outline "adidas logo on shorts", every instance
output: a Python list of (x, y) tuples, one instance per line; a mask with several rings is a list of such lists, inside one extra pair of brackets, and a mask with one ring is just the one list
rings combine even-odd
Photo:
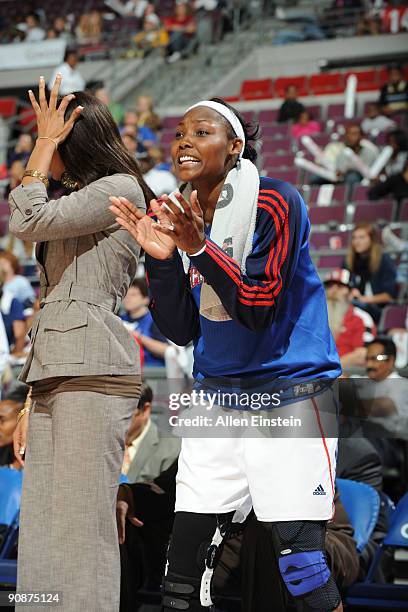
[(319, 486), (314, 490), (313, 495), (326, 495), (326, 493), (322, 485), (320, 483)]

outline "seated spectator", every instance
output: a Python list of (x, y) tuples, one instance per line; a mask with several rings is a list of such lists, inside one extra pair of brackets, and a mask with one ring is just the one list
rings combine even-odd
[(382, 113), (381, 105), (378, 103), (371, 103), (367, 105), (366, 115), (361, 125), (363, 131), (367, 134), (375, 138), (379, 133), (395, 129), (396, 125), (394, 121)]
[(345, 134), (344, 147), (339, 153), (335, 161), (335, 169), (339, 180), (349, 184), (353, 184), (362, 180), (363, 176), (356, 164), (352, 156), (350, 156), (350, 151), (357, 155), (366, 167), (370, 168), (378, 156), (379, 152), (378, 148), (371, 142), (363, 138), (363, 133), (359, 124), (353, 124), (347, 126)]
[(9, 152), (8, 157), (8, 165), (10, 166), (15, 160), (21, 161), (25, 168), (34, 146), (32, 135), (28, 133), (24, 133), (19, 135), (17, 142), (14, 148)]
[(368, 196), (370, 200), (377, 200), (387, 196), (390, 196), (398, 201), (408, 197), (408, 160), (407, 160), (402, 172), (389, 176), (384, 182), (378, 182), (369, 189)]
[(36, 13), (29, 13), (26, 18), (25, 23), (25, 42), (36, 42), (44, 40), (46, 34), (44, 29), (40, 25), (40, 19)]
[(371, 314), (375, 322), (379, 322), (383, 306), (395, 300), (397, 290), (396, 281), (396, 267), (389, 255), (384, 253), (373, 225), (365, 222), (358, 223), (352, 233), (351, 244), (345, 261), (346, 267), (351, 273), (351, 282), (353, 286), (352, 295), (354, 299), (353, 303)]
[(162, 149), (158, 147), (150, 147), (148, 151), (148, 159), (147, 157), (148, 170), (144, 175), (144, 179), (148, 185), (157, 196), (161, 196), (163, 194), (168, 194), (177, 189), (178, 185), (176, 178), (173, 173), (163, 167), (164, 154)]
[(137, 159), (137, 156), (138, 144), (135, 137), (131, 134), (126, 131), (121, 134), (122, 141), (125, 147), (130, 154), (133, 158)]
[(10, 349), (10, 354), (15, 357), (21, 357), (25, 355), (24, 349), (26, 333), (26, 325), (23, 305), (8, 292), (3, 289), (3, 274), (0, 272), (0, 312), (4, 325)]
[(139, 95), (136, 101), (137, 122), (138, 128), (146, 127), (155, 132), (160, 129), (161, 125), (161, 120), (159, 116), (154, 112), (153, 103), (153, 98), (149, 95)]
[(142, 31), (138, 32), (133, 38), (134, 45), (136, 46), (137, 52), (133, 54), (142, 57), (148, 54), (154, 49), (159, 48), (164, 50), (169, 45), (169, 35), (162, 25), (159, 18), (155, 13), (152, 13), (144, 16), (143, 27)]
[(408, 111), (408, 82), (404, 79), (402, 66), (399, 64), (393, 64), (388, 67), (388, 82), (381, 89), (379, 100), (383, 112), (387, 115), (391, 115), (395, 113), (404, 112)]
[(68, 44), (72, 44), (74, 39), (71, 30), (70, 25), (64, 17), (60, 16), (61, 17), (56, 17), (53, 23), (53, 29), (56, 33), (58, 38), (66, 40)]
[(358, 307), (352, 304), (352, 295), (350, 281), (350, 272), (346, 270), (336, 270), (328, 274), (324, 282), (328, 309), (329, 325), (334, 338), (343, 368), (365, 365), (366, 345), (375, 337), (376, 327), (370, 314)]
[(100, 42), (102, 34), (102, 17), (99, 11), (94, 10), (90, 12), (82, 14), (79, 19), (78, 25), (75, 29), (75, 36), (78, 44), (83, 45), (92, 45), (97, 44)]
[(63, 96), (76, 91), (83, 91), (85, 88), (85, 81), (77, 67), (78, 62), (79, 60), (77, 51), (74, 49), (67, 49), (64, 56), (64, 62), (55, 69), (49, 82), (48, 85), (49, 90), (51, 90), (58, 72), (62, 75), (62, 79), (59, 91), (59, 95)]
[(46, 32), (46, 39), (49, 40), (53, 40), (59, 37), (55, 29), (51, 28), (48, 28)]
[(145, 279), (135, 279), (131, 285), (123, 301), (125, 312), (121, 317), (127, 327), (133, 331), (137, 336), (144, 349), (145, 366), (149, 366), (164, 367), (164, 354), (169, 345), (165, 337), (161, 334), (153, 321), (151, 314), (148, 308), (149, 300), (147, 285)]
[(17, 257), (10, 252), (4, 251), (0, 251), (0, 270), (3, 280), (3, 290), (9, 293), (12, 297), (17, 299), (24, 307), (32, 306), (35, 300), (35, 294), (33, 289), (27, 278), (20, 274), (20, 263)]
[(114, 119), (117, 124), (121, 124), (123, 120), (124, 116), (124, 111), (123, 107), (121, 103), (112, 101), (108, 91), (104, 85), (100, 82), (95, 88), (93, 92), (96, 98), (108, 107)]
[(381, 25), (381, 21), (378, 15), (367, 14), (359, 20), (357, 24), (356, 31), (356, 36), (377, 35), (381, 34), (382, 27)]
[(146, 153), (148, 148), (156, 144), (158, 140), (157, 136), (153, 130), (146, 126), (138, 127), (138, 117), (136, 111), (129, 110), (124, 113), (123, 125), (120, 129), (121, 134), (127, 133), (133, 136), (136, 140), (138, 144), (138, 154)]
[(406, 133), (402, 130), (398, 129), (388, 133), (386, 143), (387, 145), (392, 147), (393, 153), (390, 159), (384, 169), (385, 174), (388, 176), (402, 172), (408, 157), (408, 139)]
[(132, 416), (131, 422), (125, 438), (125, 455), (122, 473), (127, 474), (129, 482), (143, 482), (153, 480), (169, 467), (178, 457), (180, 450), (180, 439), (173, 436), (161, 436), (156, 424), (151, 419), (151, 414), (153, 398), (153, 391), (145, 382), (142, 387), (138, 406)]
[(277, 121), (281, 123), (286, 122), (290, 120), (297, 120), (301, 113), (305, 110), (303, 105), (297, 100), (298, 92), (296, 85), (290, 84), (286, 87), (285, 94), (285, 100), (281, 106), (279, 110)]
[(319, 122), (312, 119), (308, 111), (304, 109), (300, 114), (298, 118), (291, 127), (291, 132), (293, 137), (298, 140), (303, 136), (306, 135), (310, 136), (314, 134), (320, 133), (321, 129)]
[(105, 0), (105, 4), (111, 8), (117, 13), (123, 16), (136, 17), (141, 21), (149, 4), (148, 0), (126, 0), (122, 3), (121, 0)]
[(7, 176), (9, 183), (6, 189), (6, 196), (8, 197), (9, 193), (16, 187), (21, 183), (23, 176), (25, 170), (26, 164), (20, 160), (16, 160), (11, 163), (8, 171)]
[(175, 4), (174, 14), (172, 17), (168, 17), (163, 20), (165, 28), (169, 35), (169, 43), (167, 47), (167, 61), (174, 62), (178, 60), (184, 55), (188, 55), (191, 50), (194, 37), (196, 32), (197, 26), (195, 19), (187, 2), (183, 2)]
[(0, 466), (7, 466), (17, 470), (22, 468), (15, 457), (13, 447), (13, 435), (17, 422), (17, 416), (19, 412), (24, 406), (29, 387), (23, 383), (15, 381), (11, 386), (0, 402)]

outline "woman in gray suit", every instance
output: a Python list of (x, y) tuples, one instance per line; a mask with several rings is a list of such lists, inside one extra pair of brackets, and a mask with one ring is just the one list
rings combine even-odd
[[(21, 184), (10, 193), (10, 231), (19, 238), (37, 242), (36, 253), (41, 272), (41, 308), (34, 321), (31, 334), (32, 349), (20, 378), (32, 386), (31, 409), (21, 413), (14, 439), (15, 454), (25, 466), (20, 522), (17, 589), (19, 593), (58, 592), (64, 612), (112, 612), (119, 610), (120, 566), (115, 510), (116, 495), (123, 457), (125, 434), (140, 393), (141, 380), (138, 346), (116, 315), (123, 297), (136, 274), (139, 248), (126, 230), (113, 221), (109, 208), (109, 196), (123, 194), (144, 211), (152, 194), (144, 182), (136, 162), (127, 152), (108, 109), (94, 97), (84, 93), (66, 95), (58, 105), (58, 92), (61, 79), (59, 75), (47, 103), (44, 79), (40, 79), (39, 102), (28, 92), (37, 117), (38, 137)], [(72, 188), (71, 194), (49, 201), (47, 193), (49, 171)], [(50, 604), (45, 603), (37, 609), (48, 610)]]

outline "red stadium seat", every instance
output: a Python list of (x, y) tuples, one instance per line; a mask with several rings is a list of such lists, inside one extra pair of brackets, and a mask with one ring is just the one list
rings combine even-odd
[(309, 208), (309, 217), (312, 225), (327, 225), (328, 223), (335, 222), (339, 224), (344, 222), (346, 211), (345, 205), (333, 205), (329, 206), (314, 206)]
[(408, 222), (408, 200), (404, 200), (401, 204), (401, 206), (398, 220), (402, 222)]
[(316, 250), (323, 249), (327, 249), (332, 248), (333, 250), (340, 248), (344, 249), (348, 247), (350, 239), (350, 232), (346, 231), (327, 231), (317, 232), (312, 229), (309, 239), (309, 241), (311, 248)]
[(276, 121), (278, 114), (279, 110), (262, 110), (264, 111), (260, 111), (258, 119), (260, 124), (266, 124), (273, 123)]
[(346, 73), (345, 78), (346, 82), (349, 75), (355, 74), (357, 78), (357, 91), (375, 91), (379, 89), (379, 79), (378, 72), (374, 69), (370, 70), (362, 71), (354, 71)]
[(344, 91), (345, 85), (344, 79), (344, 75), (340, 73), (324, 73), (310, 76), (309, 87), (310, 93), (314, 95), (340, 93)]
[(371, 202), (357, 203), (354, 214), (354, 223), (358, 223), (363, 221), (372, 222), (377, 222), (380, 220), (390, 222), (393, 220), (394, 212), (394, 202), (390, 201), (377, 201), (375, 202)]
[(308, 95), (307, 82), (307, 77), (305, 74), (300, 76), (286, 77), (280, 77), (275, 81), (275, 85), (274, 89), (277, 97), (284, 98), (286, 89), (289, 85), (295, 85), (298, 89), (298, 95), (301, 96)]
[(241, 95), (242, 99), (247, 100), (251, 100), (267, 98), (273, 98), (273, 83), (272, 79), (258, 79), (256, 80), (247, 80), (242, 83), (241, 88)]
[(7, 118), (15, 116), (17, 113), (17, 98), (0, 98), (0, 117)]

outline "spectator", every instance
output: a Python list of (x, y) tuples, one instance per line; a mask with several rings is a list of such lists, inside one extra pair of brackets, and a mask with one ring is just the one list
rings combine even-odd
[(159, 18), (155, 13), (152, 13), (144, 16), (143, 29), (134, 36), (133, 41), (138, 51), (135, 55), (143, 57), (154, 49), (158, 48), (165, 49), (169, 43), (169, 35), (162, 25)]
[(393, 129), (397, 126), (394, 121), (382, 113), (381, 105), (378, 103), (371, 103), (367, 105), (366, 116), (362, 122), (361, 126), (363, 131), (373, 137), (377, 137), (379, 133)]
[(153, 103), (153, 98), (149, 95), (139, 95), (136, 101), (137, 123), (139, 128), (146, 127), (155, 132), (160, 129), (161, 125), (161, 120), (159, 116), (154, 112)]
[(303, 136), (306, 135), (310, 136), (314, 134), (320, 133), (321, 129), (319, 122), (313, 120), (307, 110), (303, 110), (300, 114), (297, 120), (291, 127), (291, 132), (293, 137), (298, 140)]
[(149, 4), (148, 0), (128, 0), (123, 3), (119, 0), (105, 0), (105, 4), (112, 8), (116, 12), (124, 16), (132, 16), (136, 17), (141, 20), (145, 13), (145, 11)]
[(297, 100), (298, 92), (297, 85), (290, 84), (286, 87), (285, 94), (285, 102), (281, 106), (279, 110), (277, 121), (281, 123), (286, 122), (290, 120), (297, 120), (301, 113), (305, 110), (303, 105)]
[(19, 135), (17, 142), (13, 150), (9, 154), (8, 158), (8, 162), (9, 166), (16, 160), (21, 161), (25, 168), (32, 151), (33, 147), (33, 139), (30, 133), (24, 133)]
[(21, 469), (21, 468), (15, 457), (13, 447), (13, 435), (17, 422), (17, 416), (19, 412), (23, 407), (28, 393), (28, 386), (23, 383), (15, 382), (0, 402), (0, 466), (8, 466), (14, 469)]
[(124, 145), (133, 158), (137, 159), (137, 154), (138, 144), (134, 136), (126, 131), (122, 134), (121, 138)]
[(170, 193), (177, 189), (178, 183), (173, 173), (162, 167), (164, 157), (162, 148), (157, 147), (151, 147), (148, 151), (149, 158), (147, 158), (148, 170), (144, 175), (144, 179), (148, 185), (157, 196)]
[(128, 327), (136, 334), (144, 349), (145, 361), (146, 366), (160, 366), (164, 367), (164, 354), (169, 345), (164, 336), (161, 334), (153, 321), (151, 314), (148, 308), (149, 300), (147, 285), (145, 279), (135, 279), (129, 289), (123, 301), (125, 312), (122, 316), (122, 319)]
[(40, 25), (40, 19), (36, 13), (31, 13), (27, 15), (25, 22), (25, 42), (36, 42), (41, 41), (45, 38), (46, 34), (44, 30)]
[(72, 44), (73, 38), (70, 27), (68, 23), (64, 17), (60, 16), (61, 17), (56, 17), (53, 23), (53, 28), (57, 34), (58, 38), (66, 40), (68, 44)]
[(353, 184), (362, 180), (363, 176), (356, 164), (355, 160), (350, 155), (350, 151), (356, 155), (367, 168), (370, 168), (378, 156), (379, 152), (378, 148), (371, 142), (363, 138), (363, 134), (360, 125), (356, 124), (352, 124), (347, 126), (345, 134), (344, 148), (339, 153), (335, 162), (335, 167), (338, 179), (349, 184)]
[(24, 307), (32, 306), (35, 300), (35, 294), (33, 289), (27, 278), (20, 274), (20, 262), (16, 256), (9, 252), (4, 251), (0, 253), (0, 271), (3, 276), (3, 290), (9, 293), (12, 297), (17, 299)]
[(138, 127), (138, 114), (134, 111), (129, 110), (125, 112), (121, 133), (130, 133), (134, 136), (138, 143), (138, 153), (145, 153), (149, 147), (157, 143), (157, 136), (149, 127), (145, 126)]
[(156, 424), (151, 419), (151, 414), (153, 398), (153, 391), (145, 382), (142, 387), (138, 406), (133, 415), (125, 440), (126, 449), (122, 472), (127, 474), (129, 482), (143, 482), (153, 480), (169, 467), (178, 457), (180, 450), (180, 439), (172, 436), (161, 436)]
[(332, 333), (335, 340), (337, 349), (343, 368), (357, 366), (365, 365), (366, 350), (365, 345), (375, 337), (376, 329), (374, 322), (370, 314), (358, 307), (352, 304), (352, 295), (350, 281), (350, 272), (344, 269), (334, 271), (328, 274), (324, 283), (328, 308), (329, 324)]
[(94, 45), (100, 42), (102, 34), (102, 17), (99, 11), (94, 10), (92, 11), (81, 15), (77, 26), (75, 29), (75, 34), (78, 44), (83, 45)]
[(46, 39), (49, 40), (57, 39), (58, 35), (55, 29), (51, 28), (48, 28), (46, 34)]
[(178, 2), (175, 6), (175, 11), (173, 16), (164, 19), (164, 24), (169, 36), (169, 43), (167, 47), (167, 61), (171, 63), (177, 61), (184, 55), (188, 55), (192, 47), (192, 42), (196, 33), (197, 25), (195, 19), (187, 2)]
[(362, 221), (353, 229), (351, 244), (346, 259), (346, 268), (351, 272), (351, 282), (354, 287), (352, 293), (354, 304), (370, 313), (376, 323), (380, 320), (382, 306), (395, 300), (397, 290), (396, 281), (396, 268), (389, 255), (383, 252), (373, 225)]
[(117, 124), (122, 123), (124, 116), (124, 110), (122, 104), (112, 101), (106, 87), (98, 84), (98, 85), (94, 90), (94, 96), (107, 106)]
[(59, 72), (62, 76), (62, 79), (59, 94), (63, 96), (76, 91), (83, 91), (85, 88), (85, 81), (77, 67), (78, 61), (78, 52), (74, 49), (67, 49), (64, 56), (64, 62), (57, 68), (55, 70), (49, 82), (48, 87), (50, 91), (55, 81), (56, 76)]
[(402, 172), (390, 176), (383, 182), (379, 182), (370, 188), (368, 194), (369, 200), (377, 200), (389, 195), (398, 201), (408, 197), (408, 159), (405, 164)]
[(387, 134), (387, 140), (386, 144), (392, 147), (393, 153), (389, 161), (384, 169), (385, 172), (388, 176), (402, 172), (408, 156), (408, 141), (407, 136), (403, 130), (397, 129)]
[(26, 331), (26, 326), (23, 305), (11, 294), (3, 289), (3, 275), (1, 272), (0, 277), (0, 310), (8, 340), (11, 356), (20, 357), (24, 355), (24, 350)]
[(406, 112), (408, 109), (408, 84), (403, 75), (403, 70), (401, 64), (393, 64), (388, 67), (388, 82), (382, 88), (380, 93), (379, 102), (385, 115), (391, 115), (400, 112)]
[(377, 15), (373, 15), (367, 14), (358, 21), (356, 29), (356, 36), (377, 35), (381, 34), (381, 20)]
[(9, 169), (8, 174), (9, 183), (6, 190), (7, 196), (12, 189), (20, 184), (22, 179), (25, 168), (25, 164), (20, 160), (16, 160), (12, 162), (12, 163)]
[(8, 371), (9, 356), (10, 354), (9, 345), (5, 328), (3, 320), (0, 315), (0, 400), (2, 396), (2, 392), (4, 388), (4, 378), (7, 377)]

